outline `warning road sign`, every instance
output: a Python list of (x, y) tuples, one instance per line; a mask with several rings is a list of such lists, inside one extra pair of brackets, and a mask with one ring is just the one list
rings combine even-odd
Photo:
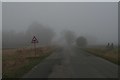
[(35, 56), (36, 54), (36, 43), (38, 43), (38, 41), (36, 37), (34, 36), (31, 43), (35, 43), (34, 44)]
[(38, 41), (36, 37), (34, 36), (31, 43), (38, 43)]

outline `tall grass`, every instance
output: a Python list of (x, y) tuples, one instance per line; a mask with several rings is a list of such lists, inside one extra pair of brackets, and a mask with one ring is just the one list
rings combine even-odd
[(95, 55), (105, 59), (113, 63), (120, 65), (120, 59), (119, 61), (120, 55), (118, 55), (119, 53), (117, 46), (116, 48), (109, 50), (105, 48), (84, 48), (83, 50)]
[(3, 56), (2, 60), (3, 59), (2, 61), (3, 65), (2, 64), (3, 68), (3, 74), (2, 72), (3, 78), (17, 78), (21, 77), (30, 70), (42, 60), (46, 57), (50, 55), (53, 51), (53, 49), (49, 47), (45, 47), (47, 48), (37, 48), (37, 52), (35, 56), (35, 54), (34, 49), (24, 49), (26, 48), (22, 49), (15, 49), (3, 50)]

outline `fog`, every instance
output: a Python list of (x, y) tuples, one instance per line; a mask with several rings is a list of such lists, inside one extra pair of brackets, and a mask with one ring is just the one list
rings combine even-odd
[(2, 14), (3, 38), (3, 47), (19, 47), (31, 45), (31, 41), (33, 36), (35, 35), (38, 39), (39, 43), (39, 45), (46, 45), (51, 44), (64, 42), (64, 39), (61, 33), (65, 30), (71, 31), (75, 33), (75, 37), (82, 36), (86, 37), (89, 45), (107, 45), (108, 42), (112, 42), (115, 44), (119, 43), (118, 42), (118, 3), (109, 3), (111, 2), (105, 3), (94, 3), (96, 2), (86, 3), (80, 2), (76, 3), (64, 2), (65, 3), (47, 2), (48, 3), (41, 2), (37, 3), (33, 2), (32, 3), (28, 2), (13, 2), (15, 3), (9, 2), (11, 3), (4, 2), (2, 5)]
[(2, 6), (1, 5), (2, 3), (0, 1), (0, 50), (2, 47)]
[(0, 77), (2, 80), (2, 49), (1, 51), (2, 47), (2, 10), (1, 1), (0, 3)]

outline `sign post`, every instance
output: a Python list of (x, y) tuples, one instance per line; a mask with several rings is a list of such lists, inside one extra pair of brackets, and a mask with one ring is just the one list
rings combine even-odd
[(35, 44), (34, 45), (35, 55), (36, 57), (36, 43), (38, 43), (38, 41), (36, 37), (34, 36), (31, 43)]

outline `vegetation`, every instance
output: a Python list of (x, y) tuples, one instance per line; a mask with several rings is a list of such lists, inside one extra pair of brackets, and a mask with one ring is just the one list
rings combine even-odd
[(117, 58), (120, 58), (120, 55), (118, 55), (118, 48), (116, 48), (109, 50), (105, 48), (86, 48), (82, 49), (90, 53), (105, 59), (113, 63), (118, 64), (120, 65), (120, 60)]
[(3, 78), (18, 78), (22, 76), (30, 70), (42, 60), (46, 57), (50, 55), (53, 51), (53, 49), (49, 47), (45, 47), (47, 48), (39, 48), (35, 49), (37, 50), (36, 54), (37, 52), (36, 56), (34, 50), (32, 49), (15, 49), (3, 50), (3, 66), (2, 64), (3, 68), (3, 74), (2, 72)]
[(74, 32), (69, 30), (64, 30), (62, 33), (64, 37), (66, 42), (67, 42), (68, 45), (70, 45), (74, 42), (75, 38), (76, 37)]
[(37, 36), (35, 37), (37, 38), (39, 42), (38, 44), (42, 45), (46, 45), (50, 44), (55, 35), (55, 33), (52, 28), (51, 28), (47, 26), (42, 25), (37, 22), (33, 22), (24, 32), (21, 31), (20, 33), (18, 30), (18, 32), (14, 30), (5, 30), (3, 29), (2, 37), (3, 39), (2, 45), (3, 44), (2, 48), (21, 48), (27, 46), (29, 46), (31, 43), (31, 39), (32, 41), (33, 36)]
[(83, 47), (87, 46), (87, 39), (85, 37), (81, 36), (76, 39), (76, 43), (79, 47)]

